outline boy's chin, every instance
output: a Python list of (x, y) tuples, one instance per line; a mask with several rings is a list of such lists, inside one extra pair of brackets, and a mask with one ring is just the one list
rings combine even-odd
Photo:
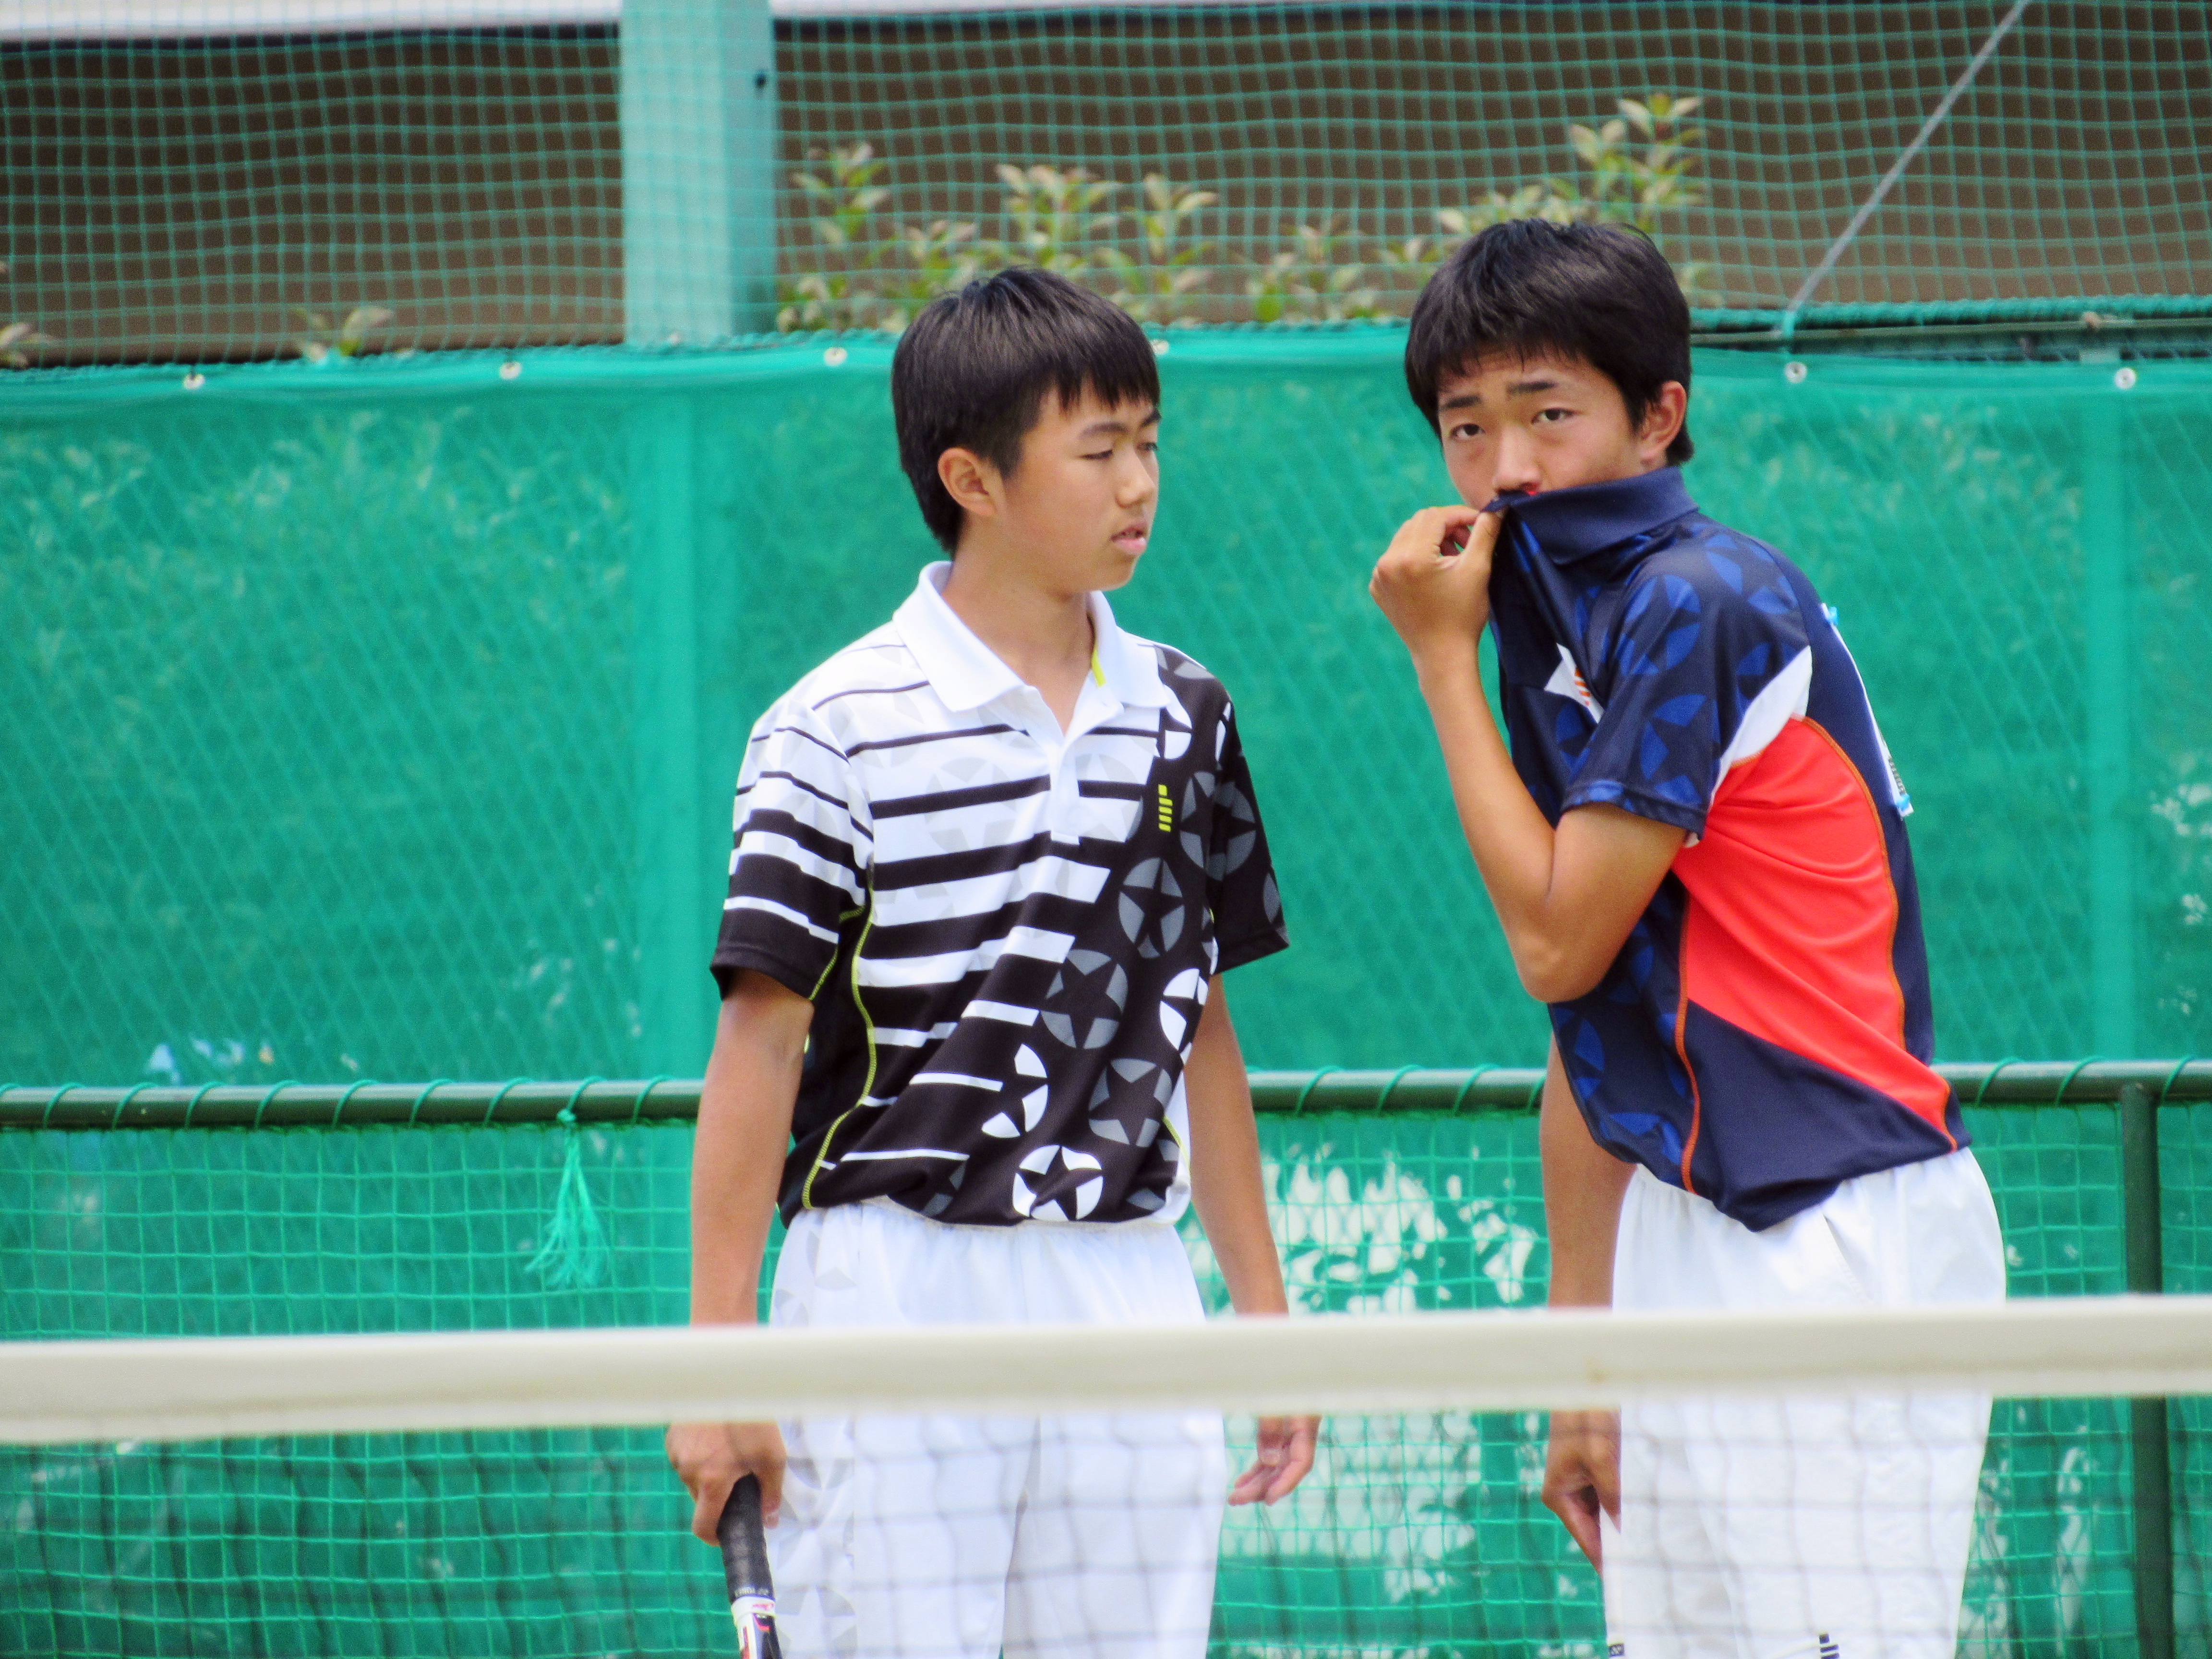
[(1114, 546), (1106, 550), (1092, 564), (1091, 579), (1086, 585), (1091, 591), (1109, 592), (1125, 586), (1132, 580), (1143, 556), (1141, 552), (1133, 553)]

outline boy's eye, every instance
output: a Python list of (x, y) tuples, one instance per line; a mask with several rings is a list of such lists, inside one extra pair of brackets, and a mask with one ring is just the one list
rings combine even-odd
[(1565, 408), (1555, 408), (1542, 410), (1536, 417), (1537, 421), (1554, 423), (1567, 417), (1572, 412)]
[(1463, 441), (1470, 440), (1480, 434), (1481, 429), (1479, 425), (1472, 422), (1466, 422), (1456, 425), (1450, 428), (1448, 435), (1454, 440)]

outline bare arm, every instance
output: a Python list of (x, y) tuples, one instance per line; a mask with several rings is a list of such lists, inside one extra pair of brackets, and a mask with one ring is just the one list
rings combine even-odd
[[(1572, 1096), (1555, 1043), (1550, 1054), (1540, 1122), (1542, 1173), (1552, 1265), (1551, 1307), (1607, 1308), (1612, 1304), (1614, 1257), (1623, 1198), (1635, 1170), (1595, 1144)], [(1617, 1413), (1592, 1411), (1553, 1413), (1543, 1497), (1594, 1565), (1601, 1567), (1600, 1512), (1619, 1516), (1619, 1423)]]
[(1430, 508), (1407, 522), (1376, 568), (1370, 591), (1408, 646), (1445, 759), (1462, 829), (1508, 940), (1522, 982), (1531, 995), (1547, 1002), (1570, 1001), (1595, 988), (1658, 887), (1686, 837), (1683, 830), (1602, 805), (1567, 811), (1555, 832), (1521, 781), (1490, 708), (1480, 672), (1479, 641), (1488, 618), (1488, 583), (1499, 517), (1464, 508)]
[[(1259, 1141), (1247, 1073), (1219, 976), (1213, 978), (1184, 1074), (1191, 1140), (1188, 1151), (1193, 1201), (1239, 1316), (1279, 1316), (1287, 1313), (1287, 1299), (1267, 1210)], [(1231, 1503), (1274, 1502), (1292, 1491), (1310, 1469), (1316, 1452), (1317, 1417), (1261, 1419), (1255, 1464), (1237, 1480)]]
[(1555, 1043), (1551, 1049), (1540, 1118), (1540, 1140), (1546, 1213), (1552, 1261), (1550, 1306), (1610, 1308), (1617, 1235), (1623, 1200), (1635, 1170), (1597, 1145), (1574, 1099)]
[[(792, 1119), (813, 1005), (761, 974), (741, 971), (722, 1005), (714, 1046), (702, 1087), (693, 1158), (691, 1322), (696, 1325), (756, 1324), (762, 1263), (789, 1142)], [(668, 1455), (695, 1500), (694, 1534), (710, 1543), (716, 1541), (715, 1526), (733, 1484), (748, 1472), (761, 1478), (765, 1517), (773, 1523), (780, 1502), (785, 1451), (775, 1424), (675, 1424), (667, 1433)]]
[(1287, 1298), (1267, 1211), (1259, 1141), (1247, 1073), (1226, 1001), (1223, 980), (1217, 975), (1211, 985), (1185, 1072), (1191, 1139), (1189, 1170), (1194, 1205), (1236, 1310), (1239, 1314), (1278, 1315), (1287, 1312)]
[(695, 1325), (757, 1322), (759, 1274), (790, 1139), (791, 1122), (814, 1006), (763, 974), (741, 970), (721, 1006), (716, 1038), (702, 1087), (695, 1145), (691, 1188), (693, 1262), (690, 1319)]

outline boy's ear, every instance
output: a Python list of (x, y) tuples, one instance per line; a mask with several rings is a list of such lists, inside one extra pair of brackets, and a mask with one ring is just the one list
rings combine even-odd
[(988, 459), (965, 448), (953, 447), (940, 453), (937, 472), (945, 489), (964, 513), (975, 517), (991, 517), (996, 514), (1000, 479), (998, 469)]
[(1646, 404), (1638, 444), (1648, 453), (1663, 457), (1686, 422), (1688, 392), (1683, 383), (1669, 380), (1659, 387)]

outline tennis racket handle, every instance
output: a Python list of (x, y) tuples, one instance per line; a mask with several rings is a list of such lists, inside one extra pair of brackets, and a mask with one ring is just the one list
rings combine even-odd
[(724, 1559), (729, 1595), (733, 1604), (741, 1600), (764, 1600), (773, 1606), (773, 1589), (763, 1526), (761, 1489), (757, 1477), (749, 1474), (736, 1482), (718, 1522), (718, 1535)]

